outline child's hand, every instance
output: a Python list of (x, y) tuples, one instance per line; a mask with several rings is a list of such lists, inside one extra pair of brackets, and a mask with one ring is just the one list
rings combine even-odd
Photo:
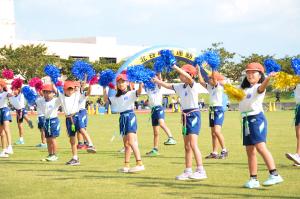
[(271, 77), (269, 78), (274, 77), (275, 77), (277, 73), (278, 72), (271, 72), (268, 77)]
[(155, 76), (150, 80), (155, 83), (158, 81), (158, 78)]

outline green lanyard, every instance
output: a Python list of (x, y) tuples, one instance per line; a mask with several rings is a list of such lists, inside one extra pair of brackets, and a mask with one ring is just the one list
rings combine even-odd
[[(242, 112), (241, 115), (242, 116), (241, 121), (241, 135), (243, 135), (243, 126), (245, 129), (245, 136), (251, 135), (250, 134), (250, 132), (248, 118), (248, 113), (252, 112), (250, 111), (246, 111), (248, 112)], [(244, 124), (243, 119), (244, 118), (245, 118), (245, 122)], [(244, 114), (244, 117), (243, 116)]]

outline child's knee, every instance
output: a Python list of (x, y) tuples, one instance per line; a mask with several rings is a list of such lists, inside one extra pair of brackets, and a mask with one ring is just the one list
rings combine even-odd
[(190, 144), (185, 144), (185, 151), (191, 151), (192, 149)]

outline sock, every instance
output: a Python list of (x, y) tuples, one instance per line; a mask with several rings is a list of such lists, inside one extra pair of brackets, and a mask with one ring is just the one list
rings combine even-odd
[(87, 144), (89, 147), (93, 147), (93, 143), (91, 142)]
[(250, 175), (250, 178), (253, 179), (257, 180), (257, 175)]
[(278, 176), (277, 170), (275, 169), (271, 170), (269, 170), (269, 172), (271, 175)]
[(218, 155), (218, 152), (213, 151), (212, 154)]
[(85, 146), (86, 145), (89, 145), (88, 141), (84, 141)]
[(142, 166), (143, 165), (142, 160), (137, 160), (136, 163), (137, 166)]
[(221, 150), (223, 151), (221, 152), (227, 152), (227, 149), (225, 148)]
[(24, 139), (25, 138), (21, 137), (20, 136), (19, 141), (24, 141)]
[(187, 173), (192, 173), (192, 168), (186, 168), (184, 172)]
[(75, 156), (74, 154), (73, 159), (78, 160), (78, 156), (76, 154)]
[(83, 145), (83, 142), (82, 141), (78, 141), (78, 145)]
[(154, 147), (153, 150), (158, 151), (158, 148)]
[(204, 171), (204, 167), (201, 165), (202, 166), (197, 166), (196, 171)]
[(125, 167), (129, 168), (130, 167), (129, 162), (125, 162), (124, 164), (124, 168)]

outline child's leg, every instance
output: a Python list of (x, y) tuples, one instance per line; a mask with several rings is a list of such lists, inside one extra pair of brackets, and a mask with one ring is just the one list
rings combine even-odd
[(124, 164), (125, 162), (125, 167), (129, 167), (130, 158), (131, 154), (131, 147), (129, 143), (128, 135), (126, 135), (123, 137), (123, 141), (125, 152), (125, 159)]
[(80, 130), (79, 130), (83, 137), (88, 141), (89, 145), (89, 146), (93, 146), (92, 140), (91, 139), (85, 128), (80, 128)]
[(48, 153), (49, 155), (53, 155), (52, 151), (52, 147), (51, 138), (47, 138), (46, 141), (47, 141), (47, 145)]
[(77, 137), (78, 143), (79, 145), (83, 145), (84, 141), (83, 139), (83, 135), (81, 133), (77, 133)]
[(186, 135), (188, 136), (184, 136), (184, 140), (185, 154), (185, 162), (186, 168), (192, 168), (192, 158), (193, 152), (191, 146), (190, 139), (190, 135)]
[(265, 143), (263, 142), (256, 144), (255, 146), (257, 150), (263, 158), (265, 163), (267, 166), (269, 171), (276, 169), (274, 160), (270, 152), (267, 148)]
[(164, 120), (165, 119), (159, 119), (159, 124), (161, 128), (162, 128), (169, 138), (172, 137), (173, 137), (171, 132), (169, 128), (167, 126)]
[(138, 146), (137, 135), (135, 133), (131, 133), (129, 132), (126, 137), (127, 137), (128, 141), (128, 142), (130, 146), (133, 151), (136, 161), (141, 161), (141, 157), (140, 152)]
[(42, 128), (40, 130), (41, 136), (41, 140), (42, 144), (46, 144), (45, 130)]
[(224, 137), (222, 133), (221, 132), (222, 126), (218, 125), (216, 125), (212, 128), (214, 128), (214, 133), (222, 149), (226, 149), (225, 144)]
[(215, 154), (218, 154), (218, 139), (216, 134), (215, 131), (214, 127), (211, 127), (211, 131), (212, 143), (213, 151), (211, 151)]
[(11, 122), (7, 121), (4, 121), (3, 124), (4, 131), (7, 139), (7, 143), (9, 147), (10, 146), (12, 145), (12, 141), (10, 129), (9, 124)]
[(4, 150), (7, 148), (6, 143), (6, 138), (3, 128), (3, 126), (1, 126), (0, 129), (1, 143), (3, 151)]
[(76, 159), (77, 161), (78, 157), (76, 143), (76, 137), (74, 136), (70, 136), (70, 140), (71, 148), (72, 151), (73, 159)]
[(153, 138), (154, 147), (152, 148), (158, 149), (159, 141), (159, 126), (153, 126), (154, 140)]
[(300, 125), (299, 125), (295, 127), (296, 132), (297, 144), (296, 152), (300, 157)]
[(187, 135), (191, 138), (189, 138), (190, 140), (190, 145), (194, 155), (196, 161), (197, 167), (203, 166), (202, 160), (202, 156), (200, 151), (198, 147), (198, 135), (194, 134)]
[(22, 138), (23, 140), (24, 134), (24, 130), (23, 126), (21, 122), (18, 122), (17, 124), (19, 132), (19, 134), (20, 140)]
[(56, 155), (57, 153), (57, 145), (56, 138), (55, 137), (51, 137), (50, 140), (51, 146), (51, 150), (52, 154)]
[(247, 148), (246, 149), (248, 160), (248, 165), (250, 176), (257, 176), (257, 164), (256, 149), (254, 145), (249, 145), (245, 147)]

